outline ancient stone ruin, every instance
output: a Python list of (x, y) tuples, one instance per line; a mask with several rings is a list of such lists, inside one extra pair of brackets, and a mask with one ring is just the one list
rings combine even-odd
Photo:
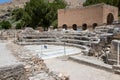
[[(69, 76), (67, 75), (65, 75), (59, 72), (50, 71), (49, 69), (44, 62), (44, 60), (36, 55), (33, 55), (33, 53), (23, 48), (24, 45), (37, 45), (46, 44), (53, 45), (72, 46), (81, 49), (81, 54), (85, 56), (91, 56), (97, 58), (101, 60), (105, 63), (108, 64), (113, 65), (113, 68), (114, 71), (119, 73), (119, 68), (118, 66), (114, 66), (115, 65), (119, 62), (116, 61), (118, 60), (117, 53), (118, 55), (117, 48), (117, 43), (119, 43), (119, 41), (114, 40), (119, 34), (117, 27), (116, 28), (114, 24), (113, 26), (102, 26), (96, 27), (94, 31), (80, 31), (82, 32), (73, 31), (69, 30), (59, 31), (54, 30), (45, 32), (40, 32), (31, 28), (27, 28), (24, 30), (7, 30), (1, 31), (0, 39), (3, 40), (11, 40), (12, 42), (11, 41), (8, 45), (7, 43), (7, 48), (12, 51), (12, 54), (18, 59), (16, 60), (20, 62), (20, 64), (11, 65), (6, 67), (1, 67), (0, 70), (0, 79), (5, 79), (26, 80), (33, 80), (37, 79), (42, 80), (69, 80)], [(13, 74), (10, 74), (11, 73)]]

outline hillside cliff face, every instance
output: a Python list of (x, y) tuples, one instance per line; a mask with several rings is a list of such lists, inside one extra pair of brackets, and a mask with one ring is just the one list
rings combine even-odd
[(23, 8), (26, 2), (30, 1), (28, 0), (12, 0), (11, 2), (3, 3), (5, 4), (0, 4), (0, 15), (2, 15), (10, 10), (17, 8), (15, 7)]

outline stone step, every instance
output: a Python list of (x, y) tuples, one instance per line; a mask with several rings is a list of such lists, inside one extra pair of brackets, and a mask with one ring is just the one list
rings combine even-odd
[[(59, 45), (63, 45), (64, 47), (64, 42), (16, 42), (17, 44), (22, 45), (36, 45), (34, 44), (38, 45), (42, 44), (46, 44)], [(84, 50), (89, 49), (89, 48), (83, 45), (75, 44), (69, 43), (65, 43), (65, 46), (73, 46)]]
[(115, 74), (119, 74), (120, 76), (120, 70), (114, 70), (114, 71)]
[(79, 63), (83, 64), (94, 67), (98, 69), (101, 69), (109, 72), (113, 72), (112, 67), (111, 65), (105, 64), (98, 60), (93, 61), (95, 60), (88, 58), (90, 57), (85, 58), (85, 57), (74, 55), (76, 56), (70, 56), (69, 59)]
[(113, 65), (112, 68), (115, 74), (120, 74), (120, 65)]
[(113, 70), (115, 69), (116, 70), (120, 70), (120, 65), (118, 66), (119, 65), (114, 65), (112, 66)]
[(113, 65), (117, 63), (117, 60), (115, 59), (108, 59), (108, 63), (111, 65)]
[[(108, 57), (112, 59), (117, 59), (117, 54), (112, 54)], [(119, 56), (119, 58), (120, 58), (120, 57)]]

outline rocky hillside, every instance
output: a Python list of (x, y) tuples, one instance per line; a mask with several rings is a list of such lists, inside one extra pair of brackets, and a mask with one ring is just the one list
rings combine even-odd
[(65, 0), (68, 4), (68, 8), (78, 8), (83, 6), (83, 2), (85, 2), (85, 0)]
[(18, 7), (21, 8), (23, 8), (26, 2), (30, 0), (12, 0), (11, 2), (3, 3), (5, 4), (0, 4), (0, 20), (3, 20), (9, 18), (9, 14), (10, 16), (9, 12), (14, 9)]
[(6, 12), (8, 12), (8, 11), (13, 9), (17, 7), (21, 7), (20, 8), (24, 7), (24, 4), (28, 1), (30, 0), (12, 0), (12, 1), (7, 3), (1, 4), (0, 5), (0, 15), (2, 15)]

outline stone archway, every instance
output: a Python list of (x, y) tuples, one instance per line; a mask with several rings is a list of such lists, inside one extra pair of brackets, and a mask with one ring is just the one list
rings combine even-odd
[(93, 29), (97, 28), (95, 27), (99, 25), (97, 23), (93, 23), (92, 27), (93, 25)]
[(109, 25), (113, 23), (114, 19), (114, 17), (112, 13), (109, 13), (107, 17), (107, 24)]
[(77, 25), (75, 24), (72, 25), (73, 30), (77, 30)]
[(82, 26), (82, 30), (87, 30), (87, 24), (85, 22)]
[(63, 24), (62, 28), (66, 30), (67, 30), (67, 25), (65, 24)]

